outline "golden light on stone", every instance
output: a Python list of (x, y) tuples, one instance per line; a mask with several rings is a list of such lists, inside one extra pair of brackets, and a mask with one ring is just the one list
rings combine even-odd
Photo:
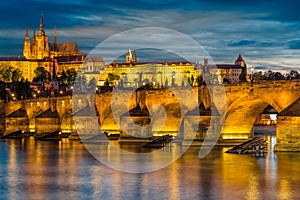
[(222, 136), (222, 139), (227, 140), (246, 140), (250, 138), (249, 136), (243, 135), (233, 135), (227, 134), (229, 135)]

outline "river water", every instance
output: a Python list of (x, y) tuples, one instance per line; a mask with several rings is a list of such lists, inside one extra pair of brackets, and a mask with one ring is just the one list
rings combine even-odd
[[(227, 147), (216, 147), (203, 159), (198, 158), (199, 147), (190, 147), (183, 156), (169, 166), (154, 172), (136, 174), (121, 172), (110, 168), (102, 164), (97, 160), (77, 141), (63, 140), (59, 142), (44, 141), (36, 141), (32, 138), (19, 140), (0, 140), (1, 163), (0, 174), (0, 199), (115, 199), (288, 199), (300, 199), (300, 153), (270, 153), (266, 156), (258, 156), (226, 154)], [(271, 149), (275, 142), (275, 136), (266, 136)]]

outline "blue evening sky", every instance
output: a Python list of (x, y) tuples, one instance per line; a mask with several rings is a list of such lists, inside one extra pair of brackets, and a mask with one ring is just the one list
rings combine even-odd
[(209, 0), (205, 1), (197, 0), (162, 0), (158, 1), (152, 0), (105, 0), (101, 1), (95, 0), (37, 0), (31, 1), (15, 0), (1, 2), (0, 13), (1, 24), (0, 29), (0, 56), (22, 55), (22, 49), (26, 25), (28, 25), (31, 39), (33, 28), (39, 29), (39, 16), (43, 13), (46, 32), (49, 34), (50, 42), (52, 42), (53, 32), (53, 27), (57, 26), (57, 38), (59, 42), (68, 41), (76, 41), (81, 51), (86, 54), (100, 42), (114, 34), (134, 28), (147, 27), (162, 27), (178, 31), (191, 37), (203, 46), (216, 63), (232, 63), (240, 52), (248, 64), (258, 66), (281, 66), (277, 69), (284, 67), (300, 67), (300, 15), (299, 11), (300, 1), (281, 1), (245, 0), (241, 1), (235, 0)]

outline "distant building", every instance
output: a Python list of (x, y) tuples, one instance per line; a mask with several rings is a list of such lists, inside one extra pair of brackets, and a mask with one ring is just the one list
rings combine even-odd
[(128, 51), (126, 55), (126, 63), (136, 63), (137, 61), (136, 50), (132, 51), (134, 52), (132, 53), (129, 47), (128, 50)]
[(234, 64), (223, 64), (209, 65), (208, 60), (206, 57), (204, 60), (204, 65), (200, 68), (204, 69), (209, 70), (211, 74), (217, 75), (217, 82), (219, 83), (223, 83), (236, 84), (242, 82), (246, 82), (247, 72), (247, 67), (245, 62), (240, 53)]
[(64, 70), (69, 70), (67, 69), (73, 68), (77, 71), (81, 66), (85, 59), (86, 55), (81, 54), (77, 46), (77, 42), (71, 42), (57, 43), (56, 28), (54, 28), (54, 34), (53, 43), (49, 42), (48, 34), (45, 32), (43, 19), (41, 16), (40, 21), (40, 28), (37, 33), (34, 29), (32, 41), (30, 39), (28, 31), (28, 27), (26, 27), (26, 31), (24, 41), (23, 56), (13, 57), (0, 57), (0, 68), (4, 66), (10, 66), (16, 69), (20, 69), (24, 78), (32, 81), (35, 75), (34, 70), (38, 67), (44, 67), (53, 77), (54, 73), (60, 73)]
[[(136, 53), (136, 49), (132, 52), (129, 48), (125, 58), (125, 62), (113, 62), (104, 67), (104, 62), (96, 73), (100, 75), (98, 81), (98, 86), (104, 86), (107, 81), (109, 74), (112, 74), (121, 79), (115, 80), (109, 84), (112, 86), (118, 85), (124, 87), (139, 87), (145, 85), (150, 85), (154, 87), (179, 86), (181, 87), (190, 85), (195, 86), (199, 85), (198, 78), (209, 71), (211, 78), (211, 83), (218, 84), (224, 83), (235, 84), (246, 81), (247, 71), (245, 62), (240, 54), (239, 55), (234, 64), (219, 64), (213, 65), (209, 64), (207, 58), (204, 59), (204, 64), (199, 66), (187, 61), (177, 62), (138, 62)], [(91, 61), (85, 63), (84, 72), (85, 76), (90, 76), (92, 70), (93, 62), (98, 62), (91, 59), (86, 59)]]
[(95, 81), (99, 81), (100, 77), (100, 72), (104, 70), (105, 68), (105, 63), (102, 57), (100, 56), (90, 56), (88, 55), (85, 59), (84, 63), (83, 63), (81, 68), (79, 70), (80, 73), (84, 73), (84, 74), (86, 77), (86, 81), (88, 84), (90, 80), (94, 78), (97, 80)]
[(104, 68), (100, 72), (101, 76), (99, 81), (99, 85), (102, 86), (104, 85), (109, 74), (112, 74), (116, 76), (122, 78), (119, 80), (115, 80), (112, 85), (117, 85), (125, 87), (137, 87), (145, 85), (151, 85), (154, 87), (170, 86), (174, 85), (181, 86), (186, 86), (190, 83), (192, 85), (196, 85), (196, 79), (199, 75), (199, 71), (195, 69), (194, 65), (191, 63), (186, 61), (178, 62), (138, 62), (135, 49), (132, 53), (129, 48), (125, 58), (126, 62), (114, 62), (109, 64)]
[(256, 120), (255, 123), (255, 125), (275, 125), (277, 122), (277, 116), (278, 112), (271, 106), (269, 106), (271, 105), (267, 106)]

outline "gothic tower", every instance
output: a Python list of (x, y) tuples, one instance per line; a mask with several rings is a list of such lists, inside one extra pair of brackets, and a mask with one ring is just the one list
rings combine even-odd
[(126, 63), (132, 63), (132, 56), (130, 48), (128, 48), (128, 51), (126, 55)]
[(34, 59), (42, 59), (46, 57), (49, 57), (50, 53), (49, 50), (48, 35), (45, 34), (44, 27), (43, 18), (41, 15), (40, 22), (40, 29), (38, 33), (35, 37), (35, 42), (36, 40), (35, 46), (32, 47), (35, 48), (36, 56), (32, 58)]
[(28, 33), (28, 25), (26, 28), (26, 33), (24, 41), (23, 55), (26, 59), (30, 59), (31, 57), (31, 52), (30, 39)]
[(36, 34), (36, 29), (34, 28), (32, 41), (31, 50), (31, 58), (35, 58), (37, 53), (36, 50), (36, 38), (35, 40)]
[(54, 41), (53, 39), (53, 46), (55, 52), (57, 48), (57, 42), (56, 29), (56, 25), (54, 28), (54, 39), (53, 37)]
[(45, 34), (44, 27), (43, 18), (41, 15), (40, 20), (40, 30), (39, 34), (40, 36), (44, 36)]
[(132, 51), (134, 52), (132, 53), (129, 47), (128, 50), (128, 51), (126, 55), (126, 63), (136, 63), (137, 61), (136, 50)]
[(137, 62), (136, 50), (133, 51), (132, 62), (135, 63)]
[(238, 65), (242, 67), (242, 71), (240, 76), (239, 78), (241, 82), (246, 82), (247, 80), (247, 68), (246, 64), (241, 55), (240, 53), (239, 55), (235, 62), (235, 65)]
[(242, 57), (240, 53), (238, 56), (238, 57), (235, 62), (235, 65), (239, 65), (243, 67), (245, 67), (245, 62)]

